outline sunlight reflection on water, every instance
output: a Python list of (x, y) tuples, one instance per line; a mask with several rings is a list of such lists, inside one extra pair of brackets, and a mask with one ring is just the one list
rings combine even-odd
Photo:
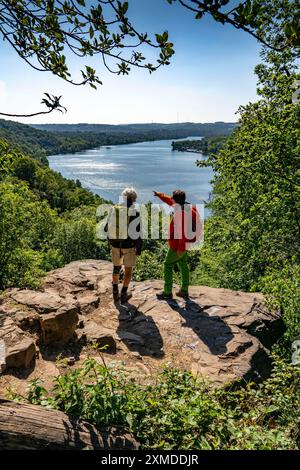
[(48, 157), (51, 168), (61, 173), (65, 177), (73, 179), (79, 179), (84, 186), (105, 198), (116, 202), (125, 186), (135, 186), (139, 196), (139, 202), (158, 201), (153, 196), (152, 190), (162, 191), (168, 194), (178, 187), (185, 190), (189, 201), (197, 203), (208, 200), (211, 189), (212, 170), (208, 168), (198, 168), (195, 163), (197, 159), (203, 159), (200, 154), (188, 152), (172, 152), (171, 140), (167, 140), (115, 146), (103, 147), (73, 154), (58, 155)]

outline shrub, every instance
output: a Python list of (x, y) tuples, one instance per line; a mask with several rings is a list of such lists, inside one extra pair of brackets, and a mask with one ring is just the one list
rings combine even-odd
[(295, 340), (300, 338), (300, 265), (292, 262), (286, 262), (283, 268), (276, 270), (274, 269), (269, 271), (257, 287), (264, 291), (267, 295), (267, 298), (271, 308), (280, 308), (282, 312), (286, 330), (284, 335), (276, 346), (277, 350), (289, 358), (291, 353), (291, 343)]
[(84, 206), (65, 213), (58, 221), (51, 244), (52, 248), (59, 251), (65, 264), (75, 260), (86, 259), (110, 259), (110, 249), (107, 241), (97, 240), (96, 235), (96, 210), (94, 206)]
[(147, 250), (144, 250), (141, 255), (137, 257), (137, 261), (136, 266), (134, 272), (134, 280), (139, 281), (143, 281), (153, 279), (160, 279), (162, 276), (162, 263), (158, 260), (156, 252), (155, 254)]
[(23, 286), (29, 284), (35, 284), (42, 272), (43, 253), (48, 239), (50, 239), (55, 225), (57, 216), (49, 207), (46, 202), (41, 202), (29, 189), (26, 183), (19, 181), (10, 180), (6, 179), (0, 183), (0, 288), (15, 285)]
[[(125, 371), (113, 366), (100, 365), (95, 359), (88, 358), (81, 367), (69, 373), (56, 377), (54, 387), (48, 392), (43, 388), (42, 383), (36, 380), (31, 382), (26, 398), (30, 403), (39, 404), (75, 415), (99, 426), (118, 425), (133, 433), (144, 448), (161, 449), (191, 449), (195, 450), (214, 449), (258, 449), (262, 450), (281, 449), (298, 449), (300, 444), (300, 369), (277, 359), (272, 376), (260, 385), (249, 384), (243, 389), (216, 389), (194, 377), (190, 373), (167, 368), (162, 371), (152, 385), (142, 385), (127, 376)], [(10, 397), (17, 400), (25, 400), (20, 396), (10, 391)]]

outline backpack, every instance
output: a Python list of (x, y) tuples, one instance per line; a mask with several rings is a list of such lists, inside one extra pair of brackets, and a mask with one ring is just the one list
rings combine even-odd
[(196, 230), (199, 229), (199, 224), (201, 224), (201, 222), (199, 214), (196, 208), (191, 205), (190, 203), (185, 203), (191, 206), (190, 211), (191, 209), (192, 215), (192, 232), (196, 234), (195, 235), (192, 239), (188, 239), (188, 243), (194, 243), (198, 240), (201, 235), (201, 232)]
[(126, 240), (128, 237), (128, 230), (131, 217), (129, 214), (129, 210), (126, 206), (120, 205), (116, 205), (112, 207), (108, 218), (105, 229), (107, 234), (108, 241), (113, 241)]

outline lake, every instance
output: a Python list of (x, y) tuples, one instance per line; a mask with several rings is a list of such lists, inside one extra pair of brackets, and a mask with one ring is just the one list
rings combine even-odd
[[(202, 155), (189, 152), (172, 152), (171, 140), (156, 141), (122, 145), (116, 145), (109, 148), (103, 147), (72, 154), (57, 155), (48, 157), (50, 167), (54, 170), (59, 172), (65, 177), (71, 179), (79, 179), (83, 186), (104, 198), (117, 202), (120, 194), (125, 187), (134, 186), (137, 190), (139, 203), (158, 200), (153, 197), (153, 190), (160, 191), (170, 194), (173, 190), (178, 188), (186, 191), (188, 200), (197, 204), (208, 199), (211, 188), (212, 170), (208, 168), (198, 168), (194, 162), (198, 159), (203, 159)], [(193, 137), (189, 139), (197, 140)]]

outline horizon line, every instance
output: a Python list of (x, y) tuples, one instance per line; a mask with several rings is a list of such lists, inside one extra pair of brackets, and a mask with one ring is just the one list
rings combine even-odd
[[(48, 122), (42, 123), (28, 123), (28, 125), (39, 125), (37, 126), (44, 125), (91, 125), (114, 126), (122, 126), (145, 125), (173, 125), (178, 126), (184, 124), (237, 124), (239, 121), (209, 121), (205, 122), (195, 121), (185, 121), (181, 122), (140, 122), (118, 123), (113, 124), (109, 123), (103, 123), (87, 122), (65, 123), (52, 123)], [(17, 120), (12, 122), (18, 122)], [(25, 123), (20, 123), (23, 124)]]

